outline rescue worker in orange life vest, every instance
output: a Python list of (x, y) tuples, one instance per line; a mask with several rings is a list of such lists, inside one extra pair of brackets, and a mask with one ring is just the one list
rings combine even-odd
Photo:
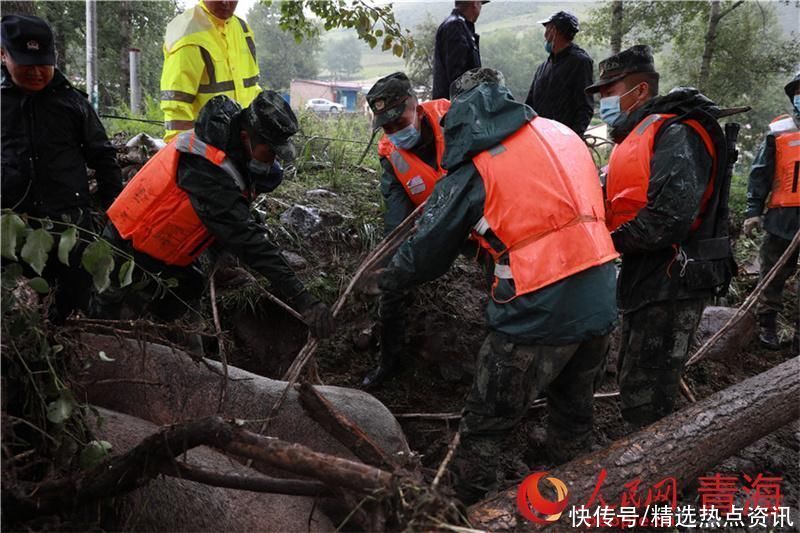
[[(785, 92), (792, 104), (792, 115), (781, 115), (772, 121), (766, 139), (761, 145), (752, 164), (748, 185), (746, 219), (743, 226), (744, 233), (751, 236), (756, 228), (765, 230), (760, 252), (761, 278), (765, 276), (779, 259), (800, 227), (800, 190), (798, 185), (800, 170), (800, 72), (785, 87)], [(766, 288), (759, 299), (757, 313), (760, 327), (759, 338), (762, 345), (775, 351), (781, 347), (776, 329), (777, 314), (783, 309), (782, 295), (785, 282), (797, 268), (798, 253), (796, 249), (794, 254)], [(800, 349), (800, 324), (796, 323), (793, 344), (793, 353), (797, 354)], [(795, 303), (800, 321), (800, 296)], [(767, 213), (763, 214), (766, 205)]]
[[(250, 211), (250, 203), (258, 193), (272, 191), (280, 183), (270, 179), (270, 169), (276, 157), (286, 161), (294, 158), (294, 149), (289, 140), (299, 129), (295, 115), (278, 93), (267, 90), (260, 93), (244, 111), (236, 102), (223, 95), (212, 98), (201, 111), (193, 131), (182, 133), (154, 156), (132, 179), (108, 211), (109, 221), (106, 233), (117, 245), (131, 251), (138, 265), (165, 278), (175, 277), (179, 283), (173, 290), (180, 299), (191, 302), (197, 301), (205, 283), (196, 261), (203, 251), (213, 245), (239, 257), (245, 264), (268, 279), (274, 292), (303, 315), (313, 335), (319, 338), (328, 336), (332, 330), (332, 318), (327, 306), (310, 294), (281, 256), (278, 248), (268, 239), (265, 225)], [(185, 313), (186, 307), (169, 292), (161, 299), (142, 299), (138, 293), (129, 291), (118, 295), (117, 304), (129, 304), (137, 315), (151, 310), (162, 319), (174, 319)]]
[[(388, 236), (413, 210), (430, 196), (435, 184), (446, 173), (440, 164), (445, 145), (440, 121), (450, 106), (448, 99), (439, 99), (419, 104), (406, 75), (399, 71), (377, 81), (367, 95), (367, 101), (374, 115), (373, 128), (382, 128), (385, 134), (379, 141), (378, 150), (383, 171), (380, 184), (385, 206), (384, 231)], [(374, 389), (399, 372), (404, 365), (407, 313), (413, 298), (411, 292), (403, 290), (383, 293), (380, 304), (381, 334), (380, 348), (381, 354), (379, 365), (367, 374), (362, 384), (367, 389)]]
[(600, 114), (616, 144), (609, 161), (606, 188), (606, 219), (615, 247), (623, 255), (618, 284), (618, 303), (623, 313), (621, 352), (618, 360), (622, 416), (633, 427), (645, 426), (672, 412), (690, 346), (707, 300), (726, 290), (734, 269), (727, 233), (728, 222), (719, 207), (721, 183), (725, 181), (726, 145), (723, 132), (714, 117), (720, 109), (695, 89), (680, 88), (658, 97), (658, 76), (649, 46), (637, 45), (601, 61), (599, 81), (585, 90), (590, 94), (600, 92)]
[(404, 290), (443, 275), (459, 253), (465, 239), (472, 234), (493, 259), (494, 280), (486, 312), (489, 333), (479, 353), (476, 373), (461, 421), (461, 444), (453, 461), (460, 498), (469, 503), (503, 480), (499, 460), (506, 438), (523, 417), (531, 400), (544, 393), (548, 398), (547, 460), (562, 463), (590, 449), (593, 423), (593, 395), (605, 361), (608, 335), (616, 320), (614, 248), (604, 222), (602, 192), (593, 159), (579, 136), (563, 124), (536, 116), (533, 108), (515, 100), (504, 84), (501, 72), (483, 67), (466, 72), (451, 88), (451, 106), (444, 120), (445, 150), (442, 162), (449, 174), (438, 182), (425, 207), (414, 235), (399, 248), (386, 269), (374, 272), (362, 285), (365, 292)]

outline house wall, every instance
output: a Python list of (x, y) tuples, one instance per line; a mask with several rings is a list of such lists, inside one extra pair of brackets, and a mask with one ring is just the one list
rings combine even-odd
[(303, 109), (308, 100), (314, 98), (326, 98), (332, 101), (335, 101), (334, 91), (329, 86), (310, 83), (302, 81), (292, 81), (290, 87), (290, 104), (293, 109)]

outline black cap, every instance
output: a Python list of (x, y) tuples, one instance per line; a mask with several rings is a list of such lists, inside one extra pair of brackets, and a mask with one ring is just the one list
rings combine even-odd
[(653, 73), (657, 75), (654, 64), (653, 56), (650, 47), (646, 45), (635, 45), (627, 49), (600, 62), (599, 67), (599, 78), (596, 83), (584, 89), (587, 94), (599, 92), (601, 88), (622, 79), (629, 74), (640, 73)]
[(377, 81), (367, 94), (366, 99), (374, 115), (373, 128), (378, 128), (400, 117), (404, 111), (407, 98), (414, 95), (410, 82), (406, 74), (398, 71)]
[(8, 15), (2, 17), (1, 25), (2, 39), (2, 46), (10, 55), (14, 62), (23, 65), (55, 65), (56, 61), (53, 33), (50, 27), (42, 18), (32, 16)]
[(292, 161), (295, 157), (295, 148), (288, 139), (298, 131), (298, 120), (287, 102), (277, 92), (270, 90), (265, 90), (258, 94), (248, 107), (243, 111), (244, 125), (248, 131), (255, 134), (260, 140), (269, 145), (279, 158), (284, 161)]
[(798, 86), (800, 83), (800, 71), (795, 76), (784, 88), (786, 94), (789, 98), (791, 102), (792, 101)]
[(578, 20), (576, 16), (566, 11), (559, 11), (552, 14), (547, 18), (537, 22), (543, 25), (546, 25), (550, 23), (554, 23), (557, 29), (563, 33), (566, 33), (572, 36), (581, 30), (580, 28)]

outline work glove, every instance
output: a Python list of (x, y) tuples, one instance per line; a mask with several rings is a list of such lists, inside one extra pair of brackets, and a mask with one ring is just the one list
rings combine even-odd
[(380, 296), (383, 292), (379, 285), (380, 278), (385, 272), (387, 268), (382, 268), (363, 273), (356, 286), (356, 289), (362, 293), (371, 296)]
[(334, 318), (328, 306), (321, 302), (317, 301), (304, 311), (302, 315), (309, 329), (312, 336), (318, 339), (323, 339), (328, 337), (334, 332)]
[(754, 216), (746, 219), (743, 224), (743, 233), (748, 237), (752, 237), (755, 230), (763, 231), (763, 216)]
[(334, 329), (334, 319), (331, 312), (328, 307), (305, 289), (288, 301), (288, 304), (300, 313), (311, 334), (314, 338), (321, 339), (329, 337), (332, 333)]

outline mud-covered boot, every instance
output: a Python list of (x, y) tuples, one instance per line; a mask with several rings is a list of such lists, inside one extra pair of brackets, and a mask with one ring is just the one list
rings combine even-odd
[(759, 315), (759, 340), (762, 346), (770, 350), (776, 350), (780, 349), (780, 342), (777, 333), (777, 315), (773, 313)]
[(405, 347), (404, 342), (404, 331), (401, 326), (398, 326), (392, 323), (385, 323), (382, 325), (381, 340), (381, 356), (379, 365), (368, 373), (362, 381), (362, 385), (365, 390), (373, 390), (379, 387), (388, 380), (399, 374), (403, 366), (402, 360)]
[(373, 390), (379, 387), (388, 380), (394, 377), (399, 373), (401, 368), (399, 349), (391, 347), (382, 347), (381, 354), (381, 359), (379, 365), (368, 373), (362, 381), (362, 385), (365, 390)]

